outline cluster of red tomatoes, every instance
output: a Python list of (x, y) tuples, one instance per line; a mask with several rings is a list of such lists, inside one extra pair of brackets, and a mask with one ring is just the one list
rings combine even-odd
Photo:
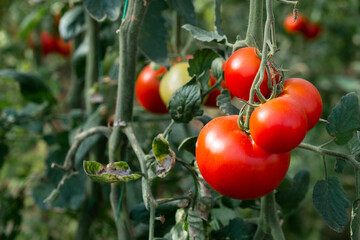
[[(169, 112), (166, 107), (173, 93), (188, 82), (191, 78), (188, 73), (189, 63), (176, 61), (168, 71), (164, 66), (160, 66), (152, 63), (147, 65), (140, 73), (137, 79), (135, 87), (135, 92), (138, 102), (147, 110), (153, 113), (161, 114)], [(220, 90), (215, 89), (206, 97), (205, 105), (210, 106), (216, 106), (216, 99), (219, 94), (220, 96)], [(209, 85), (212, 86), (216, 83), (216, 77), (211, 76), (209, 80)], [(221, 83), (222, 88), (226, 88), (225, 80)]]
[[(237, 199), (254, 199), (266, 195), (275, 189), (281, 182), (285, 176), (290, 162), (290, 151), (300, 144), (304, 138), (307, 131), (314, 127), (318, 121), (322, 112), (322, 101), (318, 90), (308, 81), (298, 78), (291, 78), (284, 81), (284, 89), (279, 96), (267, 101), (256, 108), (251, 114), (249, 124), (249, 131), (243, 130), (238, 126), (238, 115), (234, 115), (215, 118), (203, 127), (198, 137), (196, 148), (196, 158), (199, 169), (205, 180), (214, 190), (226, 196)], [(248, 47), (235, 51), (227, 61), (224, 72), (226, 84), (233, 95), (247, 101), (251, 87), (260, 65), (261, 61), (257, 55), (254, 48)], [(268, 75), (265, 71), (264, 79), (260, 87), (260, 91), (265, 97), (269, 97), (271, 93), (269, 86)], [(273, 83), (278, 80), (275, 76)]]
[[(59, 36), (54, 36), (48, 32), (46, 31), (41, 31), (39, 37), (39, 41), (42, 55), (45, 56), (51, 53), (58, 53), (63, 56), (68, 58), (71, 54), (72, 50), (72, 43), (70, 42), (66, 42)], [(34, 49), (35, 47), (35, 43), (34, 36), (30, 35), (28, 39), (28, 44), (30, 48)]]
[(294, 16), (291, 14), (284, 19), (284, 27), (286, 31), (292, 34), (301, 33), (308, 39), (313, 39), (317, 37), (318, 37), (322, 30), (322, 28), (320, 24), (309, 21), (306, 16), (302, 14), (298, 14), (297, 19), (294, 19)]

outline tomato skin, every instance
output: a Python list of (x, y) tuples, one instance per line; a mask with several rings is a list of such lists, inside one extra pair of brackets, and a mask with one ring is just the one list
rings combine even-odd
[(196, 160), (200, 171), (205, 180), (214, 190), (223, 195), (232, 198), (244, 200), (258, 198), (267, 194), (274, 190), (281, 182), (285, 176), (289, 166), (290, 160), (290, 153), (278, 154), (269, 153), (264, 151), (251, 141), (250, 137), (237, 126), (237, 115), (219, 117), (214, 119), (204, 126), (199, 135), (196, 145)]
[(249, 128), (251, 137), (258, 146), (268, 152), (275, 153), (284, 153), (290, 151), (299, 145), (306, 135), (307, 129), (307, 118), (304, 109), (294, 100), (288, 97), (278, 97), (263, 104), (254, 110), (250, 117)]
[(168, 70), (163, 66), (161, 66), (156, 70), (152, 68), (151, 64), (149, 64), (141, 71), (137, 79), (135, 87), (135, 93), (138, 100), (141, 105), (147, 110), (153, 113), (157, 113), (161, 114), (163, 113), (167, 113), (168, 111), (164, 103), (162, 102), (159, 91), (160, 83), (160, 77)]
[(290, 98), (296, 101), (304, 110), (306, 114), (307, 120), (307, 129), (308, 131), (316, 125), (320, 118), (322, 111), (323, 106), (322, 101), (320, 94), (314, 85), (308, 81), (300, 78), (291, 78), (285, 80), (284, 85), (284, 91), (278, 96), (286, 97)]
[(45, 31), (41, 31), (40, 36), (41, 48), (41, 52), (43, 56), (47, 55), (55, 51), (56, 51), (56, 44), (57, 46), (56, 40), (51, 34)]
[[(221, 91), (219, 89), (215, 89), (209, 93), (205, 102), (205, 105), (208, 106), (213, 107), (217, 107), (217, 100), (216, 102), (217, 97), (221, 94)], [(213, 76), (210, 73), (210, 78), (209, 83), (210, 87), (211, 87), (216, 84), (217, 79)], [(221, 86), (223, 89), (227, 89), (228, 88), (225, 81), (223, 81), (221, 82)]]
[(298, 14), (298, 16), (295, 22), (294, 21), (293, 14), (288, 14), (284, 20), (284, 27), (287, 32), (293, 34), (299, 32), (303, 32), (306, 27), (308, 21), (305, 15), (301, 14)]
[(184, 85), (189, 81), (191, 80), (191, 78), (188, 73), (187, 68), (188, 70), (189, 64), (186, 62), (179, 62), (181, 63), (176, 63), (170, 67), (169, 71), (165, 73), (160, 83), (160, 96), (164, 104), (167, 105), (173, 93), (178, 89)]
[[(227, 61), (225, 67), (225, 80), (228, 87), (230, 91), (233, 95), (246, 101), (250, 100), (249, 99), (249, 95), (252, 84), (260, 66), (261, 60), (255, 53), (255, 48), (251, 47), (247, 47), (236, 50), (230, 57)], [(268, 97), (270, 94), (270, 90), (268, 87), (268, 77), (266, 72), (265, 72), (262, 84), (260, 86), (260, 90), (264, 97)], [(259, 101), (258, 97), (255, 95), (254, 101)]]
[(322, 30), (322, 26), (320, 24), (314, 23), (308, 23), (303, 31), (304, 36), (308, 39), (313, 39), (317, 38), (320, 34)]

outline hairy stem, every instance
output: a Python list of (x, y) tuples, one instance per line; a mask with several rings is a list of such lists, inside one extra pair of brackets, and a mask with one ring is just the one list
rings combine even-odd
[(260, 45), (262, 45), (263, 37), (263, 0), (250, 0), (250, 9), (249, 16), (248, 27), (246, 35), (245, 40), (246, 45), (249, 46), (255, 47), (256, 46), (256, 42)]

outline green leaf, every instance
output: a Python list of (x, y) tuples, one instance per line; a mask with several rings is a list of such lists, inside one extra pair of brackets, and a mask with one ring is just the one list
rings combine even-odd
[(9, 152), (9, 148), (7, 144), (1, 141), (0, 144), (0, 171), (5, 161), (5, 159)]
[(188, 24), (186, 24), (181, 27), (183, 28), (191, 33), (193, 37), (194, 38), (202, 42), (210, 42), (225, 43), (226, 41), (226, 37), (218, 34), (219, 33), (207, 31), (198, 27)]
[(335, 137), (335, 143), (340, 144), (344, 144), (348, 142), (353, 136), (353, 132), (360, 129), (360, 124), (359, 107), (358, 96), (354, 93), (349, 93), (341, 98), (340, 100), (333, 109), (328, 118), (329, 123), (325, 126), (327, 130), (330, 135)]
[(327, 181), (325, 180), (321, 180), (317, 181), (314, 187), (313, 194), (313, 199), (315, 207), (318, 212), (322, 217), (326, 224), (332, 229), (337, 232), (343, 232), (347, 224), (348, 220), (348, 214), (346, 210), (350, 205), (350, 203), (342, 186), (338, 178), (330, 176)]
[(294, 179), (290, 178), (287, 174), (280, 184), (276, 189), (279, 191), (286, 191), (290, 190), (292, 186), (293, 186), (295, 182)]
[(117, 20), (120, 14), (120, 8), (121, 0), (108, 0), (104, 1), (94, 0), (82, 0), (84, 4), (85, 9), (87, 10), (91, 17), (100, 22), (104, 21), (107, 18), (112, 21), (113, 21)]
[(155, 137), (152, 143), (152, 147), (154, 154), (155, 157), (157, 161), (156, 172), (157, 176), (164, 178), (173, 168), (175, 164), (176, 155), (175, 154), (171, 149), (168, 141), (164, 138), (162, 134), (160, 134), (156, 137)]
[(230, 219), (229, 226), (229, 235), (230, 239), (245, 240), (250, 240), (254, 236), (256, 229), (256, 225), (254, 224), (244, 222), (244, 220), (238, 217), (231, 220)]
[(75, 50), (72, 56), (72, 58), (71, 60), (73, 65), (75, 69), (76, 75), (79, 78), (81, 78), (85, 76), (86, 59), (88, 50), (89, 48), (88, 41), (84, 40)]
[(308, 171), (304, 170), (300, 170), (294, 177), (293, 180), (293, 184), (290, 189), (286, 190), (279, 190), (276, 194), (276, 200), (277, 202), (281, 207), (285, 213), (288, 213), (297, 208), (302, 200), (304, 199), (308, 190), (310, 181), (310, 175)]
[(84, 10), (82, 6), (77, 6), (69, 10), (61, 17), (59, 25), (59, 32), (61, 37), (66, 41), (73, 39), (84, 31), (86, 27)]
[(25, 99), (38, 103), (42, 103), (47, 100), (50, 104), (54, 104), (56, 100), (53, 96), (51, 90), (43, 80), (37, 76), (33, 74), (24, 72), (20, 72), (12, 69), (5, 69), (0, 71), (0, 78), (7, 78), (15, 80), (20, 86), (20, 90)]
[(184, 22), (189, 23), (193, 25), (196, 25), (196, 16), (194, 6), (192, 0), (167, 0), (168, 4), (174, 9), (175, 9), (177, 13), (181, 16), (184, 21)]
[(202, 50), (197, 50), (194, 54), (194, 58), (189, 60), (189, 66), (188, 71), (190, 76), (195, 76), (193, 75), (200, 76), (205, 71), (211, 69), (212, 63), (215, 59), (219, 57), (219, 55), (212, 50), (210, 49), (200, 49)]
[(178, 152), (179, 151), (183, 149), (193, 154), (194, 156), (195, 154), (195, 147), (197, 139), (197, 136), (191, 136), (193, 137), (189, 137), (183, 140), (180, 144), (178, 148)]
[(161, 65), (168, 65), (169, 61), (167, 55), (168, 55), (167, 46), (167, 31), (165, 25), (165, 20), (162, 14), (161, 14), (167, 7), (166, 3), (162, 0), (158, 0), (156, 1), (151, 1), (147, 10), (141, 29), (139, 39), (139, 47), (142, 52), (146, 56), (151, 60)]
[(185, 210), (181, 208), (176, 211), (175, 218), (176, 223), (173, 226), (169, 234), (167, 234), (166, 239), (173, 240), (181, 240), (188, 239), (188, 235), (187, 231), (184, 230), (184, 226), (186, 219), (187, 215)]
[(141, 175), (139, 174), (132, 174), (130, 169), (127, 163), (122, 161), (123, 162), (117, 162), (109, 164), (105, 166), (97, 162), (91, 161), (84, 161), (83, 163), (83, 167), (86, 174), (94, 181), (102, 183), (111, 183), (126, 182), (130, 181), (135, 180), (141, 177)]
[(232, 104), (230, 96), (230, 93), (228, 89), (224, 89), (226, 90), (222, 90), (221, 94), (217, 97), (217, 104), (219, 107), (219, 109), (227, 115), (238, 115), (240, 111), (239, 109), (238, 109)]
[(170, 99), (168, 106), (171, 116), (174, 121), (178, 123), (187, 123), (191, 121), (193, 117), (202, 115), (203, 112), (200, 107), (202, 102), (200, 86), (195, 77), (190, 81), (180, 88), (176, 90)]
[(347, 163), (344, 159), (340, 158), (336, 158), (336, 160), (335, 164), (334, 169), (336, 173), (342, 173), (342, 172), (344, 168), (347, 164)]
[(355, 200), (352, 207), (351, 222), (350, 229), (351, 239), (360, 239), (360, 203), (360, 199), (356, 199), (358, 200)]
[(33, 11), (29, 14), (26, 15), (20, 24), (19, 31), (19, 36), (23, 39), (24, 39), (30, 34), (31, 30), (37, 26), (41, 21), (46, 13), (48, 12), (48, 9), (45, 5), (44, 7), (38, 8)]

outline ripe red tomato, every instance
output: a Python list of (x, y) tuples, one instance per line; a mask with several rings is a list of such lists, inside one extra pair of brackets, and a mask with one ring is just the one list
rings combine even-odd
[(66, 42), (59, 36), (55, 39), (56, 43), (56, 51), (60, 54), (66, 57), (69, 57), (71, 55), (72, 49), (72, 42), (70, 41)]
[(307, 20), (306, 16), (302, 14), (299, 14), (295, 22), (294, 19), (293, 14), (289, 14), (284, 20), (284, 27), (286, 31), (293, 34), (293, 33), (302, 32), (305, 28), (307, 24)]
[(307, 129), (307, 118), (304, 109), (294, 100), (288, 97), (279, 97), (268, 101), (257, 108), (254, 111), (251, 115), (249, 125), (250, 134), (255, 143), (261, 148), (268, 152), (275, 153), (284, 153), (290, 151), (299, 145), (306, 135)]
[(291, 78), (284, 81), (284, 89), (280, 96), (290, 98), (296, 101), (304, 110), (306, 114), (307, 120), (307, 130), (311, 129), (316, 125), (320, 118), (322, 111), (322, 100), (320, 94), (314, 85), (308, 81), (300, 78)]
[(304, 36), (308, 39), (314, 39), (319, 36), (320, 32), (321, 34), (322, 29), (321, 25), (316, 23), (308, 23), (303, 31)]
[(276, 154), (266, 152), (257, 146), (246, 133), (239, 129), (237, 122), (237, 115), (219, 117), (214, 119), (204, 126), (199, 135), (196, 145), (196, 160), (200, 171), (205, 180), (214, 190), (223, 195), (232, 198), (245, 200), (258, 198), (267, 194), (274, 190), (281, 182), (286, 174), (290, 161), (290, 153)]
[(51, 34), (45, 31), (42, 31), (40, 34), (41, 51), (44, 56), (55, 51), (56, 51), (56, 44), (57, 46), (56, 40)]
[[(215, 89), (209, 93), (205, 102), (205, 105), (208, 106), (215, 107), (217, 106), (217, 102), (216, 99), (221, 93), (222, 92), (218, 89)], [(210, 78), (209, 83), (210, 87), (214, 85), (215, 85), (216, 81), (217, 81), (215, 77), (211, 75), (210, 74)], [(221, 86), (223, 89), (227, 89), (228, 88), (225, 81), (223, 81), (221, 82)]]
[[(238, 50), (233, 53), (227, 61), (225, 67), (225, 80), (228, 87), (231, 93), (235, 96), (244, 100), (249, 101), (249, 95), (252, 84), (260, 66), (261, 60), (255, 53), (255, 48), (251, 47), (246, 47)], [(270, 90), (268, 86), (268, 77), (266, 72), (265, 72), (262, 84), (260, 86), (260, 90), (262, 94), (267, 98), (270, 94)], [(259, 101), (257, 96), (255, 95), (254, 101)]]
[(152, 64), (149, 64), (141, 71), (137, 79), (135, 87), (135, 93), (138, 100), (141, 105), (146, 109), (151, 112), (156, 113), (167, 113), (168, 111), (159, 94), (160, 79), (167, 70), (164, 66), (160, 66), (156, 69), (153, 68)]

